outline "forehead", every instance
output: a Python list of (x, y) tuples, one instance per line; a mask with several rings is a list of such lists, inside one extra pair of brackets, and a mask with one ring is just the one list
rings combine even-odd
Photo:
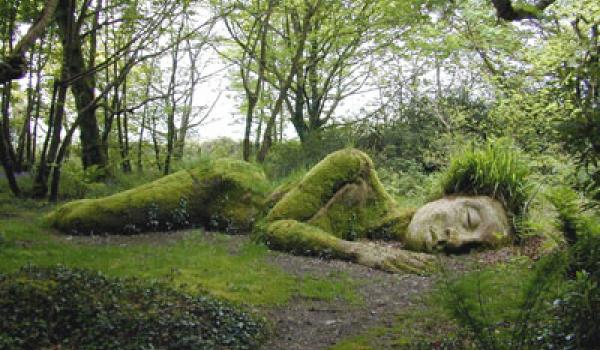
[(475, 197), (447, 197), (428, 203), (425, 206), (421, 207), (429, 212), (454, 212), (463, 208), (484, 209), (490, 209), (501, 206), (498, 202), (488, 197), (480, 196)]

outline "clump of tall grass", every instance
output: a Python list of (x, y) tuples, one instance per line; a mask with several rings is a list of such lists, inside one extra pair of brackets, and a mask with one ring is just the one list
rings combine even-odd
[(499, 139), (489, 142), (477, 149), (473, 143), (454, 156), (449, 165), (439, 178), (440, 192), (444, 195), (460, 194), (467, 195), (485, 195), (493, 197), (501, 202), (512, 218), (515, 228), (525, 212), (527, 204), (531, 194), (531, 187), (528, 180), (530, 169), (521, 152), (507, 139)]

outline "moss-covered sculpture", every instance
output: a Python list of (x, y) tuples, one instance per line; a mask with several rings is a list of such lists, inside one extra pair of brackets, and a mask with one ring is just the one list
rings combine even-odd
[(433, 256), (374, 243), (367, 240), (390, 240), (402, 242), (406, 248), (429, 253), (440, 250), (455, 251), (475, 245), (497, 246), (507, 241), (511, 230), (504, 207), (497, 200), (482, 196), (464, 196), (446, 197), (430, 203), (417, 210), (399, 208), (380, 183), (372, 161), (365, 153), (354, 149), (346, 149), (332, 153), (314, 167), (301, 179), (282, 185), (268, 196), (266, 178), (261, 170), (246, 162), (224, 159), (209, 162), (195, 169), (181, 171), (148, 184), (104, 198), (70, 202), (47, 216), (51, 225), (65, 232), (80, 234), (105, 233), (127, 233), (185, 226), (193, 224), (233, 233), (250, 231), (267, 208), (271, 208), (263, 222), (255, 230), (271, 248), (304, 255), (312, 255), (350, 260), (364, 265), (393, 272), (400, 271), (420, 272), (426, 269)]
[(221, 159), (206, 163), (192, 170), (183, 170), (144, 185), (100, 199), (86, 199), (67, 203), (50, 214), (47, 218), (50, 225), (62, 231), (75, 234), (114, 233), (131, 233), (143, 231), (163, 229), (192, 225), (198, 225), (213, 229), (224, 230), (231, 233), (248, 232), (263, 210), (268, 187), (264, 173), (258, 168), (246, 162), (228, 159)]
[(489, 197), (479, 196), (447, 197), (427, 204), (416, 212), (412, 209), (400, 209), (382, 187), (369, 156), (353, 148), (332, 153), (308, 172), (302, 180), (293, 186), (278, 191), (277, 197), (281, 198), (273, 207), (266, 217), (266, 223), (257, 230), (271, 248), (291, 252), (296, 254), (324, 256), (353, 261), (368, 266), (389, 271), (422, 271), (427, 268), (433, 256), (371, 243), (366, 240), (379, 239), (401, 241), (407, 249), (425, 252), (444, 251), (456, 251), (476, 245), (497, 246), (506, 241), (511, 232), (505, 210), (499, 202)]
[(275, 205), (267, 215), (265, 224), (261, 229), (261, 234), (269, 246), (275, 249), (308, 255), (329, 256), (358, 262), (369, 266), (391, 271), (407, 270), (420, 271), (425, 268), (430, 259), (428, 255), (399, 250), (377, 249), (374, 245), (354, 240), (361, 239), (370, 239), (403, 240), (414, 210), (400, 210), (380, 183), (372, 162), (366, 154), (354, 149), (345, 149), (331, 154), (309, 171), (300, 182), (288, 191)]

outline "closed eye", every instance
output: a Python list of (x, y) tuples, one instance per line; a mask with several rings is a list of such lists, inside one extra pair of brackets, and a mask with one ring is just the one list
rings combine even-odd
[(467, 228), (471, 229), (475, 229), (479, 226), (481, 222), (481, 218), (477, 210), (474, 208), (469, 207), (468, 209), (467, 207), (467, 219), (466, 217)]

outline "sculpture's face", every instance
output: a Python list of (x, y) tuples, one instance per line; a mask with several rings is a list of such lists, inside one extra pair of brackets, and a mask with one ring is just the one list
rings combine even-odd
[(478, 246), (498, 246), (506, 242), (511, 234), (511, 230), (505, 210), (499, 202), (489, 197), (479, 196), (472, 197), (461, 196), (443, 198), (427, 204), (419, 209), (412, 218), (408, 228), (405, 243), (411, 249), (430, 252), (435, 251), (459, 252)]

